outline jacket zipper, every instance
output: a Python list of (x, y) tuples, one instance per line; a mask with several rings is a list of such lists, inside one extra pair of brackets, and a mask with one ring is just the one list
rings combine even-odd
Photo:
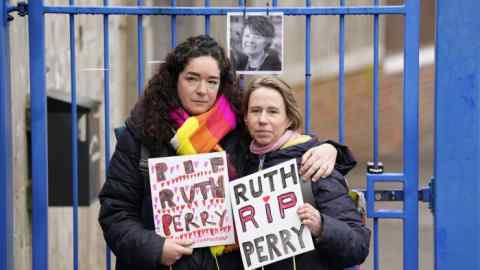
[(266, 155), (264, 154), (265, 155), (261, 155), (259, 158), (259, 162), (258, 171), (262, 170), (263, 168)]

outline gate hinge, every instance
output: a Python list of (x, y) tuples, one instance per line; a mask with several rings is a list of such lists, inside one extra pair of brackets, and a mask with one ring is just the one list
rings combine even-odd
[(16, 12), (17, 12), (19, 16), (23, 17), (28, 14), (28, 4), (25, 2), (22, 1), (18, 2), (16, 6), (9, 6), (7, 7), (8, 17), (8, 21), (10, 21), (14, 20), (14, 17), (9, 13)]

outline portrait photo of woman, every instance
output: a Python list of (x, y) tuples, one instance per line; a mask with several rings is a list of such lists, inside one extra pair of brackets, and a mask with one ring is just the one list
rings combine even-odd
[(231, 59), (238, 74), (280, 74), (283, 70), (283, 14), (281, 13), (250, 13), (246, 14), (240, 13), (229, 13), (227, 20), (227, 41)]

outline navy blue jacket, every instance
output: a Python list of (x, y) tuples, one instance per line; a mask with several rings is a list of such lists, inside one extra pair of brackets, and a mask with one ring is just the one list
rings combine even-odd
[[(315, 182), (311, 182), (311, 191), (313, 195), (312, 205), (321, 213), (322, 221), (322, 231), (320, 237), (314, 240), (315, 250), (295, 256), (296, 270), (306, 269), (325, 270), (342, 269), (361, 264), (369, 254), (370, 231), (361, 221), (361, 217), (353, 201), (348, 194), (348, 187), (343, 175), (335, 170), (330, 176)], [(300, 166), (301, 157), (307, 150), (319, 144), (316, 138), (306, 142), (268, 153), (261, 157), (254, 154), (249, 154), (245, 169), (246, 174), (250, 174), (258, 171), (260, 158), (263, 159), (263, 169), (267, 168), (295, 158)], [(264, 270), (293, 270), (293, 259), (290, 258), (265, 266)]]

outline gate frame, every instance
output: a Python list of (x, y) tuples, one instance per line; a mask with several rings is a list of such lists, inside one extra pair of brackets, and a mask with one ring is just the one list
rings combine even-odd
[(435, 191), (434, 201), (435, 211), (434, 219), (435, 269), (439, 270), (460, 269), (480, 269), (480, 235), (479, 231), (480, 223), (479, 197), (480, 191), (480, 41), (479, 35), (480, 23), (478, 16), (480, 5), (479, 0), (464, 0), (460, 1), (442, 0), (437, 0), (436, 38), (435, 101), (435, 155), (434, 159)]
[(13, 259), (13, 190), (12, 185), (13, 181), (12, 174), (12, 132), (11, 109), (10, 64), (9, 36), (8, 27), (8, 0), (3, 0), (0, 4), (0, 97), (0, 188), (0, 269), (5, 270), (13, 269), (14, 264)]
[[(32, 269), (48, 269), (48, 152), (46, 88), (45, 45), (45, 16), (43, 8), (43, 0), (29, 1), (28, 12), (29, 46), (30, 68), (30, 81), (35, 83), (30, 83), (31, 116), (31, 153), (35, 155), (35, 159), (32, 158), (32, 236), (32, 257)], [(37, 31), (30, 31), (30, 29), (37, 29)]]
[[(33, 255), (34, 269), (48, 269), (48, 233), (47, 229), (48, 221), (45, 214), (48, 206), (47, 201), (48, 195), (45, 189), (48, 185), (46, 129), (45, 80), (45, 70), (44, 41), (45, 32), (44, 15), (49, 14), (68, 14), (72, 16), (79, 14), (114, 15), (137, 15), (139, 19), (144, 15), (164, 15), (171, 16), (172, 20), (178, 15), (190, 15), (199, 16), (224, 15), (228, 12), (259, 12), (280, 11), (288, 15), (301, 15), (307, 17), (311, 15), (376, 15), (400, 14), (404, 16), (405, 37), (406, 43), (404, 50), (405, 54), (404, 99), (404, 111), (403, 118), (405, 125), (403, 130), (405, 143), (403, 147), (404, 157), (404, 168), (403, 173), (393, 175), (401, 175), (399, 181), (404, 183), (405, 201), (404, 211), (399, 212), (390, 210), (380, 212), (368, 211), (369, 217), (380, 218), (397, 218), (403, 220), (404, 242), (403, 255), (404, 269), (414, 270), (418, 268), (418, 135), (418, 89), (419, 65), (418, 61), (419, 39), (419, 0), (406, 0), (403, 6), (331, 7), (300, 7), (296, 8), (280, 7), (231, 7), (221, 8), (217, 7), (189, 8), (163, 7), (107, 7), (95, 6), (91, 7), (75, 6), (44, 6), (42, 1), (36, 1), (29, 9), (29, 29), (36, 29), (30, 37), (31, 81), (40, 82), (31, 85), (31, 93), (32, 107), (37, 110), (37, 126), (32, 122), (32, 139), (36, 133), (41, 135), (36, 142), (32, 140), (33, 152), (40, 153), (41, 159), (36, 159), (37, 168), (33, 167), (34, 191), (36, 195), (33, 199), (34, 210), (40, 214), (32, 216), (34, 227), (42, 237), (33, 243), (34, 257)], [(367, 179), (369, 184), (389, 178), (392, 174), (386, 174), (379, 177), (368, 175)], [(369, 196), (369, 206), (373, 206), (373, 196)], [(377, 64), (374, 68), (379, 69), (378, 62), (374, 60)], [(310, 115), (306, 115), (307, 123)], [(374, 0), (376, 6), (379, 0)], [(175, 29), (173, 28), (172, 37)]]

